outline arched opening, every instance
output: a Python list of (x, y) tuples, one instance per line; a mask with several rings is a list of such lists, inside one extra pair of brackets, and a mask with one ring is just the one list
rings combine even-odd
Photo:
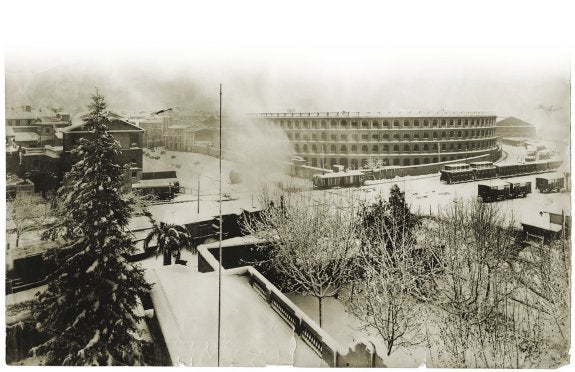
[(417, 158), (415, 158), (413, 162), (413, 165), (419, 165), (420, 163), (419, 159)]

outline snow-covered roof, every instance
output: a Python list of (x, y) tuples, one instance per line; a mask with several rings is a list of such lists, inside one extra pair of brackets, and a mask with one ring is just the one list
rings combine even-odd
[(37, 133), (33, 132), (14, 132), (15, 142), (21, 142), (38, 141), (40, 137)]
[[(151, 295), (157, 317), (171, 358), (174, 364), (183, 363), (188, 366), (217, 366), (218, 321), (218, 276), (217, 272), (207, 273), (199, 273), (191, 267), (178, 265), (156, 267), (146, 271), (147, 280), (154, 283)], [(222, 366), (263, 366), (269, 364), (294, 364), (294, 357), (301, 365), (318, 367), (326, 365), (305, 343), (295, 336), (294, 331), (251, 286), (247, 277), (236, 275), (222, 275), (221, 290), (221, 327), (220, 360)]]
[(521, 224), (538, 228), (544, 230), (552, 231), (553, 232), (557, 232), (561, 231), (562, 227), (561, 225), (552, 223), (550, 221), (550, 217), (548, 213), (531, 213), (523, 217)]
[(314, 175), (320, 178), (334, 178), (346, 176), (360, 176), (364, 174), (361, 171), (357, 170), (349, 170), (345, 172), (334, 172), (323, 174)]
[(172, 184), (173, 184), (179, 180), (176, 178), (166, 178), (164, 179), (140, 180), (139, 182), (133, 184), (132, 187), (135, 188), (142, 188), (153, 187), (166, 186), (171, 183)]
[(493, 179), (495, 180), (484, 181), (477, 184), (480, 185), (486, 185), (490, 187), (508, 187), (509, 185), (509, 183), (498, 179)]

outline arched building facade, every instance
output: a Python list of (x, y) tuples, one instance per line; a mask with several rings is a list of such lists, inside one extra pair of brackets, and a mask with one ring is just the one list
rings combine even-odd
[(252, 114), (253, 118), (268, 125), (274, 125), (282, 129), (293, 146), (295, 154), (305, 160), (308, 165), (327, 168), (338, 163), (351, 169), (357, 169), (367, 165), (396, 166), (422, 165), (460, 159), (488, 154), (495, 154), (497, 149), (497, 138), (495, 134), (496, 115), (483, 113), (444, 113), (417, 115), (403, 115), (371, 114), (340, 112), (319, 112), (315, 113), (266, 113)]

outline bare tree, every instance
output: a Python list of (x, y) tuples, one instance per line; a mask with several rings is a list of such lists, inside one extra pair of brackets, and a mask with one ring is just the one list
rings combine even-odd
[(258, 265), (268, 272), (272, 271), (280, 287), (284, 290), (313, 295), (318, 299), (319, 317), (319, 324), (322, 325), (322, 302), (324, 298), (337, 296), (343, 286), (350, 278), (352, 266), (351, 259), (358, 246), (354, 233), (354, 226), (347, 210), (341, 210), (323, 203), (317, 203), (302, 194), (283, 194), (274, 201), (265, 190), (260, 198), (263, 205), (267, 206), (259, 218), (244, 221), (244, 230), (266, 242), (267, 258), (259, 261)]
[(364, 322), (364, 329), (376, 331), (385, 343), (388, 356), (397, 347), (405, 347), (417, 345), (424, 340), (422, 328), (425, 319), (424, 310), (418, 303), (417, 299), (421, 297), (423, 279), (426, 274), (421, 254), (416, 245), (415, 232), (421, 222), (410, 211), (403, 193), (395, 184), (391, 189), (389, 200), (380, 199), (369, 205), (364, 204), (359, 210), (358, 231), (362, 245), (357, 262), (358, 266), (357, 275), (348, 302), (348, 310)]
[(518, 354), (516, 331), (517, 318), (510, 303), (510, 299), (518, 288), (517, 284), (512, 278), (509, 263), (515, 259), (518, 249), (515, 240), (516, 235), (513, 219), (507, 218), (498, 208), (496, 204), (489, 204), (472, 201), (466, 202), (457, 199), (439, 218), (428, 231), (427, 240), (430, 244), (439, 248), (438, 262), (440, 275), (433, 276), (437, 295), (433, 302), (439, 338), (437, 342), (442, 345), (443, 350), (442, 367), (491, 367), (508, 368), (517, 366)]
[(15, 246), (18, 247), (21, 236), (26, 232), (37, 230), (46, 222), (49, 217), (48, 212), (48, 205), (44, 199), (34, 194), (22, 193), (17, 193), (14, 199), (7, 201), (7, 215), (8, 233), (14, 233), (16, 236)]

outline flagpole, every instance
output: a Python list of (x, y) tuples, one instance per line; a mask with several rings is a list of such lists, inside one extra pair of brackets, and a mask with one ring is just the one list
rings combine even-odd
[(218, 277), (218, 332), (217, 353), (218, 367), (220, 366), (221, 320), (221, 285), (222, 259), (222, 222), (223, 224), (222, 215), (222, 118), (221, 114), (222, 110), (222, 86), (220, 83), (219, 102), (219, 165), (219, 254)]

